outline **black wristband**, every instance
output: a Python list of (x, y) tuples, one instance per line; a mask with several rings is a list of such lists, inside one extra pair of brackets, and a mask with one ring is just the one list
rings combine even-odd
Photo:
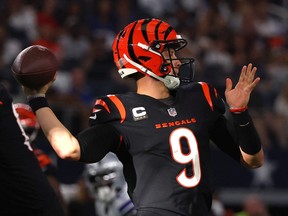
[(44, 107), (50, 107), (46, 98), (47, 97), (36, 97), (34, 98), (33, 98), (28, 101), (30, 106), (34, 113), (36, 113), (37, 110)]
[(257, 153), (261, 150), (261, 142), (259, 137), (252, 120), (247, 110), (242, 113), (236, 114), (232, 114), (234, 122), (234, 126), (236, 130), (238, 137), (239, 144), (242, 150), (243, 151), (248, 154), (253, 155)]
[(233, 120), (234, 124), (240, 126), (244, 126), (250, 123), (251, 121), (252, 123), (252, 120), (249, 114), (248, 110), (243, 111), (245, 112), (237, 113), (231, 113)]

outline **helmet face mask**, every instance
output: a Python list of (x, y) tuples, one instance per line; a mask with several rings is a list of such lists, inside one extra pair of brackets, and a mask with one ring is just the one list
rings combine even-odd
[(191, 83), (194, 79), (195, 71), (195, 59), (187, 58), (179, 58), (179, 59), (181, 62), (181, 67), (178, 75), (180, 79), (182, 85)]
[[(176, 75), (173, 67), (172, 60), (182, 60), (180, 59), (164, 59), (162, 52), (166, 49), (172, 49), (176, 52), (187, 46), (187, 41), (180, 36), (176, 32), (169, 24), (157, 19), (143, 19), (134, 22), (126, 26), (116, 37), (113, 43), (113, 49), (114, 61), (122, 78), (138, 72), (148, 76), (150, 76), (162, 81), (169, 86), (170, 80), (163, 80), (168, 75), (170, 76), (172, 71)], [(194, 59), (190, 58), (190, 62), (194, 62)], [(187, 61), (189, 58), (186, 58)]]

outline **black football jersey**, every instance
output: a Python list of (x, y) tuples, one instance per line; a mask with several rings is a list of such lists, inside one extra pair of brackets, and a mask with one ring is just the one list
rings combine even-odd
[(152, 215), (163, 215), (167, 216), (182, 215), (200, 215), (207, 216), (211, 206), (213, 187), (210, 163), (210, 140), (215, 141), (223, 151), (229, 152), (231, 147), (224, 147), (230, 145), (235, 146), (240, 151), (233, 138), (227, 130), (224, 117), (225, 105), (215, 89), (206, 83), (195, 83), (178, 88), (172, 92), (173, 100), (168, 103), (148, 96), (135, 93), (130, 93), (115, 95), (107, 95), (96, 100), (90, 119), (90, 124), (92, 128), (96, 125), (105, 123), (110, 125), (119, 135), (120, 142), (114, 144), (106, 143), (104, 139), (98, 142), (94, 141), (93, 145), (97, 145), (97, 149), (110, 147), (110, 151), (115, 152), (124, 165), (124, 172), (134, 204), (138, 209), (138, 215)]
[(40, 215), (46, 216), (51, 215), (60, 216), (65, 215), (56, 196), (46, 177), (43, 173), (35, 156), (30, 145), (18, 118), (16, 118), (16, 112), (13, 108), (12, 103), (12, 98), (6, 90), (3, 85), (0, 84), (0, 210), (1, 214), (10, 216), (23, 215), (39, 216)]

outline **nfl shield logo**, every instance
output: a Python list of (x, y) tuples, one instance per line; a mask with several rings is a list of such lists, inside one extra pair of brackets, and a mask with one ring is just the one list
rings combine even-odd
[(177, 113), (175, 108), (171, 108), (167, 109), (167, 110), (170, 116), (174, 117), (178, 114)]

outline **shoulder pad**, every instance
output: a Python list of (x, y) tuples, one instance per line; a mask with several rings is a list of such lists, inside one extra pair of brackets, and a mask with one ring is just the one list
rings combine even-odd
[(206, 100), (210, 107), (212, 111), (218, 110), (219, 111), (224, 113), (225, 111), (225, 107), (223, 99), (221, 98), (216, 89), (211, 85), (205, 82), (198, 82), (198, 85), (199, 83), (201, 87)]
[(116, 121), (121, 123), (125, 120), (126, 116), (126, 110), (123, 104), (117, 95), (107, 95), (107, 96), (96, 99), (92, 112), (89, 118), (89, 125), (94, 125), (98, 123), (102, 123)]

